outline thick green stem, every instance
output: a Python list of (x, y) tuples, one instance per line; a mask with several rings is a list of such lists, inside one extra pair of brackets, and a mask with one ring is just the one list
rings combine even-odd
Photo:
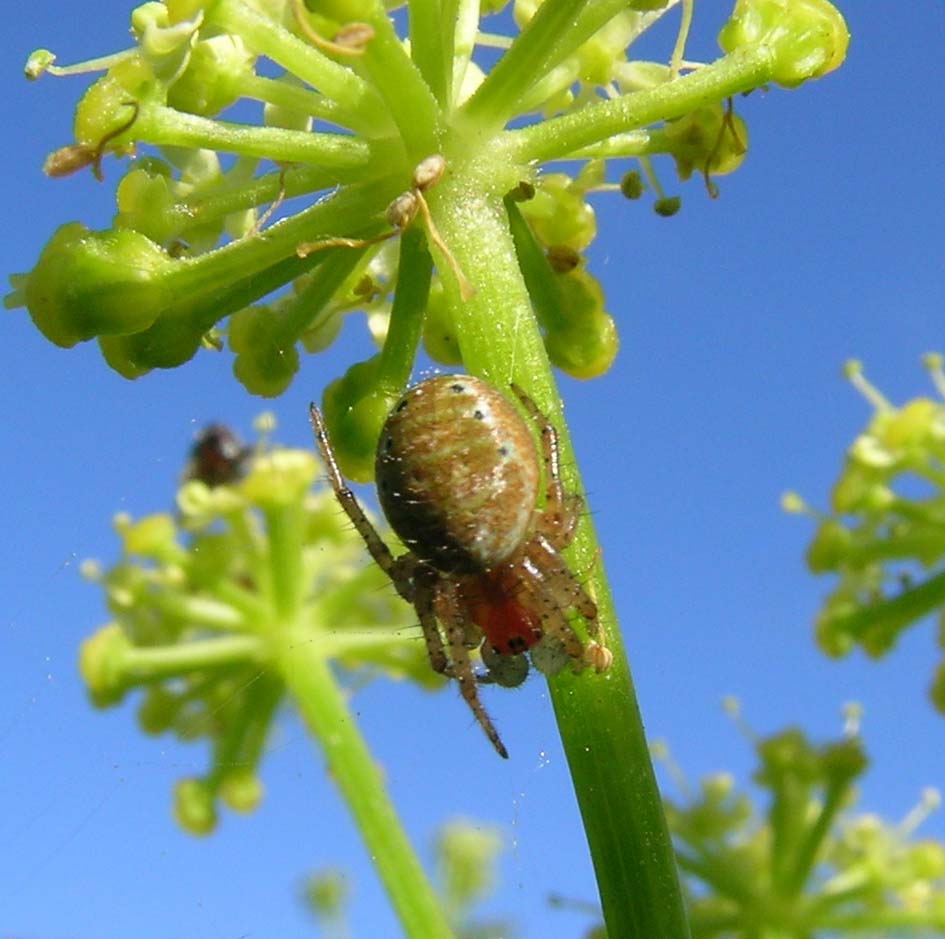
[(311, 731), (322, 746), (329, 775), (337, 785), (353, 816), (372, 860), (386, 888), (406, 935), (412, 939), (449, 939), (453, 932), (421, 867), (412, 850), (382, 783), (380, 771), (359, 733), (352, 716), (320, 650), (310, 643), (308, 633), (293, 633), (284, 637), (276, 659), (284, 680)]
[[(614, 654), (613, 667), (604, 675), (562, 673), (550, 682), (551, 693), (597, 876), (609, 936), (681, 939), (689, 934), (671, 844), (613, 608), (589, 515), (583, 516), (569, 560), (576, 568), (592, 570), (589, 588), (598, 603), (603, 639)], [(516, 167), (501, 162), (455, 168), (430, 195), (439, 231), (476, 292), (468, 302), (462, 302), (458, 285), (440, 264), (466, 368), (499, 386), (519, 383), (559, 427), (564, 481), (569, 490), (582, 492), (566, 427), (562, 424), (560, 400), (519, 266), (501, 197), (521, 174)]]

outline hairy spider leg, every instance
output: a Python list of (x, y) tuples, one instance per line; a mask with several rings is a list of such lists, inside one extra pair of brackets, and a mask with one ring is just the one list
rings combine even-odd
[(319, 451), (328, 473), (331, 486), (340, 505), (364, 541), (371, 556), (392, 582), (399, 595), (410, 603), (414, 602), (413, 584), (409, 574), (408, 566), (398, 562), (363, 511), (354, 494), (346, 484), (338, 466), (328, 435), (324, 419), (315, 404), (310, 403), (310, 417)]
[(522, 560), (521, 569), (524, 573), (521, 577), (523, 591), (528, 597), (532, 608), (538, 611), (541, 621), (542, 630), (556, 637), (564, 646), (570, 659), (576, 663), (583, 663), (584, 649), (582, 641), (568, 621), (564, 611), (574, 605), (568, 593), (561, 589), (555, 589), (559, 571), (563, 573), (570, 583), (574, 583), (566, 569), (560, 562), (556, 571), (547, 570), (534, 562), (530, 552), (526, 550)]
[(440, 608), (444, 616), (444, 623), (452, 666), (452, 674), (459, 684), (460, 693), (499, 755), (507, 759), (508, 753), (496, 729), (481, 703), (478, 693), (478, 687), (467, 648), (465, 620), (460, 607), (454, 584), (441, 579), (440, 597), (442, 601)]
[(436, 616), (436, 599), (439, 576), (435, 570), (427, 565), (418, 564), (414, 576), (414, 597), (413, 604), (420, 622), (431, 666), (438, 674), (451, 675), (451, 667), (445, 651), (443, 642)]
[(539, 431), (541, 443), (545, 485), (545, 505), (538, 518), (537, 529), (548, 537), (557, 548), (562, 549), (568, 546), (574, 538), (577, 522), (584, 505), (584, 499), (578, 494), (565, 494), (560, 478), (560, 451), (557, 430), (549, 419), (520, 387), (513, 383), (511, 388)]

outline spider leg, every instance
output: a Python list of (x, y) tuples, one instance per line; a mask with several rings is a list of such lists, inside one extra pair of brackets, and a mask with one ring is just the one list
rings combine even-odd
[(498, 733), (480, 701), (477, 684), (470, 659), (466, 641), (466, 628), (465, 621), (458, 604), (454, 586), (448, 582), (441, 582), (442, 592), (440, 596), (443, 601), (441, 606), (451, 662), (452, 675), (459, 684), (460, 693), (497, 752), (502, 758), (508, 758), (508, 753), (500, 738)]
[(435, 614), (438, 577), (434, 570), (425, 565), (418, 565), (414, 579), (414, 592), (413, 603), (420, 622), (431, 666), (439, 674), (452, 674), (452, 669), (446, 654)]
[(544, 571), (535, 564), (527, 552), (522, 560), (520, 590), (526, 599), (527, 606), (539, 613), (543, 633), (552, 635), (560, 641), (571, 660), (581, 662), (584, 656), (584, 645), (565, 617), (564, 611), (573, 605), (567, 598), (563, 598), (560, 592), (550, 588), (549, 583), (555, 578)]
[(540, 411), (532, 399), (517, 385), (513, 383), (511, 388), (538, 429), (540, 434), (544, 470), (545, 490), (545, 504), (538, 516), (537, 529), (543, 534), (559, 549), (566, 547), (573, 539), (578, 518), (585, 503), (580, 495), (564, 493), (560, 478), (560, 455), (557, 431), (547, 416)]
[(354, 494), (347, 485), (341, 473), (331, 446), (323, 417), (315, 404), (310, 403), (310, 417), (317, 445), (328, 474), (329, 480), (338, 502), (364, 541), (371, 556), (391, 580), (398, 593), (409, 602), (413, 602), (414, 594), (411, 578), (412, 565), (403, 563), (406, 558), (395, 559), (389, 549), (363, 511)]
[[(600, 642), (601, 634), (597, 605), (567, 567), (554, 547), (543, 535), (537, 534), (528, 545), (523, 558), (523, 567), (532, 579), (541, 585), (542, 591), (552, 602), (552, 606), (569, 631), (573, 632), (564, 617), (564, 610), (575, 608), (585, 620), (590, 641), (582, 650), (579, 659), (594, 667), (599, 672), (607, 669), (612, 661), (612, 653)], [(548, 620), (549, 629), (559, 628), (555, 623), (555, 616)]]

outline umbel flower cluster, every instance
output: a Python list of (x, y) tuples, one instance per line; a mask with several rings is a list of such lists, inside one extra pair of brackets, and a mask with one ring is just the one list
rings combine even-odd
[(186, 478), (177, 492), (177, 510), (133, 519), (122, 513), (114, 521), (122, 547), (121, 559), (106, 569), (87, 561), (82, 572), (103, 587), (112, 619), (81, 646), (80, 667), (93, 702), (102, 708), (119, 704), (132, 690), (141, 690), (137, 720), (148, 734), (173, 733), (183, 741), (208, 740), (213, 762), (204, 777), (182, 779), (176, 788), (175, 815), (185, 829), (201, 835), (215, 826), (218, 799), (239, 812), (253, 809), (261, 796), (258, 768), (275, 714), (287, 690), (278, 666), (280, 656), (303, 650), (306, 658), (334, 664), (344, 674), (366, 677), (380, 673), (434, 687), (442, 682), (429, 668), (418, 630), (408, 608), (391, 590), (379, 567), (364, 564), (363, 542), (344, 520), (328, 487), (311, 489), (319, 468), (311, 452), (260, 445), (243, 460), (242, 473), (217, 486), (200, 478)]
[[(635, 199), (652, 189), (655, 210), (669, 216), (679, 200), (664, 193), (651, 161), (657, 155), (671, 156), (681, 179), (698, 172), (707, 182), (738, 167), (748, 146), (745, 125), (732, 112), (732, 96), (773, 82), (791, 88), (840, 65), (848, 39), (844, 21), (826, 0), (740, 0), (718, 37), (725, 57), (706, 66), (683, 57), (692, 0), (591, 0), (578, 6), (565, 0), (517, 0), (500, 23), (522, 30), (514, 37), (483, 32), (479, 18), (500, 11), (504, 2), (455, 3), (456, 24), (439, 21), (424, 4), (411, 5), (406, 45), (380, 0), (170, 0), (142, 4), (131, 14), (132, 48), (80, 65), (60, 68), (46, 49), (30, 56), (26, 76), (104, 71), (76, 106), (73, 143), (50, 155), (45, 171), (59, 177), (85, 167), (102, 176), (108, 155), (136, 155), (116, 188), (117, 211), (110, 229), (92, 232), (76, 221), (61, 226), (30, 273), (17, 277), (7, 305), (24, 304), (43, 335), (63, 348), (96, 338), (107, 363), (127, 378), (183, 364), (203, 348), (231, 348), (235, 375), (253, 394), (281, 394), (298, 369), (300, 351), (317, 352), (333, 341), (345, 312), (364, 309), (382, 352), (338, 380), (325, 395), (330, 427), (370, 438), (384, 409), (403, 391), (419, 340), (437, 362), (481, 370), (465, 319), (498, 302), (482, 278), (492, 261), (470, 234), (485, 206), (505, 230), (500, 244), (485, 230), (484, 243), (513, 254), (528, 290), (531, 308), (552, 364), (583, 379), (606, 371), (617, 352), (617, 329), (582, 255), (596, 234), (589, 194), (610, 189)], [(391, 323), (391, 297), (399, 280), (423, 281), (422, 269), (405, 271), (392, 237), (408, 227), (423, 228), (437, 269), (417, 316)], [(675, 5), (684, 11), (679, 38), (668, 62), (634, 61), (627, 47)], [(493, 47), (505, 52), (487, 75), (476, 62)], [(434, 155), (441, 161), (438, 174), (419, 181), (417, 168)], [(574, 173), (544, 171), (547, 163), (577, 161)], [(381, 403), (350, 416), (365, 400)], [(260, 124), (244, 122), (259, 106)]]
[[(756, 806), (749, 791), (739, 791), (728, 773), (704, 777), (697, 788), (687, 784), (679, 771), (672, 767), (684, 795), (680, 801), (666, 800), (667, 818), (677, 846), (677, 860), (690, 893), (688, 905), (693, 939), (769, 935), (795, 939), (818, 936), (927, 936), (945, 933), (945, 847), (938, 841), (916, 837), (916, 830), (941, 799), (935, 790), (925, 790), (919, 804), (898, 823), (891, 824), (870, 813), (855, 814), (856, 783), (868, 765), (859, 734), (858, 706), (849, 705), (844, 737), (824, 744), (815, 744), (794, 727), (761, 738), (746, 729), (758, 762), (752, 779), (763, 798)], [(729, 700), (726, 707), (737, 717), (737, 702)]]
[[(897, 407), (865, 378), (860, 362), (847, 362), (845, 374), (874, 408), (869, 424), (849, 446), (841, 473), (832, 490), (829, 514), (810, 510), (796, 493), (783, 497), (787, 510), (806, 512), (817, 519), (817, 529), (807, 551), (807, 562), (812, 573), (837, 575), (837, 583), (824, 602), (815, 622), (819, 646), (829, 655), (843, 656), (857, 646), (877, 659), (889, 652), (905, 629), (932, 612), (939, 617), (938, 643), (945, 653), (945, 411), (945, 374), (942, 355), (930, 354), (922, 359), (941, 398), (915, 398)], [(935, 707), (945, 714), (945, 661), (939, 663), (930, 687), (930, 697)]]

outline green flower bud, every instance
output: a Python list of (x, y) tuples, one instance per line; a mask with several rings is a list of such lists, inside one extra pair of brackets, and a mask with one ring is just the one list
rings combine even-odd
[(121, 60), (102, 77), (88, 88), (76, 107), (74, 123), (74, 135), (77, 142), (95, 149), (108, 137), (126, 127), (109, 145), (114, 148), (118, 143), (134, 140), (133, 125), (137, 110), (149, 103), (162, 104), (164, 97), (161, 87), (148, 64), (139, 52)]
[(228, 485), (221, 484), (210, 486), (200, 479), (188, 479), (177, 492), (177, 507), (186, 520), (188, 526), (197, 527), (210, 524), (218, 518), (239, 510), (245, 506), (243, 499)]
[(655, 202), (653, 207), (656, 214), (662, 217), (668, 218), (677, 214), (681, 207), (681, 199), (677, 196), (671, 197), (662, 197)]
[(169, 514), (161, 513), (143, 517), (132, 523), (116, 525), (123, 542), (125, 553), (161, 560), (177, 557), (181, 551), (176, 541), (176, 527), (173, 519)]
[(246, 813), (254, 811), (261, 802), (264, 790), (262, 784), (253, 768), (245, 767), (240, 767), (226, 771), (220, 782), (220, 795), (223, 801), (228, 807), (237, 812)]
[(278, 337), (278, 315), (266, 306), (250, 306), (230, 316), (228, 331), (229, 344), (236, 357), (233, 366), (234, 375), (251, 393), (266, 397), (277, 397), (288, 387), (299, 367), (299, 356), (294, 342), (287, 343)]
[(462, 366), (462, 358), (455, 327), (445, 296), (442, 285), (438, 280), (431, 286), (423, 328), (423, 346), (428, 356), (435, 361), (448, 366)]
[(141, 161), (124, 176), (117, 187), (116, 200), (118, 211), (114, 219), (114, 227), (122, 229), (134, 229), (157, 244), (165, 245), (178, 235), (179, 226), (172, 226), (167, 223), (169, 209), (173, 208), (177, 201), (171, 190), (170, 168), (156, 160)]
[(349, 478), (358, 482), (373, 481), (375, 453), (381, 428), (399, 396), (399, 392), (392, 392), (379, 388), (377, 384), (380, 360), (380, 355), (349, 367), (345, 375), (326, 386), (323, 399), (323, 413), (342, 472)]
[(723, 51), (730, 53), (740, 47), (762, 44), (771, 46), (776, 58), (773, 81), (786, 87), (795, 87), (806, 80), (819, 77), (837, 68), (844, 60), (850, 36), (843, 17), (827, 0), (737, 0), (732, 16), (719, 33), (718, 42)]
[(32, 81), (38, 78), (54, 63), (56, 58), (55, 54), (48, 50), (43, 49), (39, 49), (32, 52), (29, 56), (24, 68), (24, 74), (27, 79)]
[(166, 6), (168, 19), (169, 23), (175, 23), (185, 19), (191, 19), (207, 4), (207, 0), (164, 0), (164, 5)]
[(536, 236), (545, 246), (556, 245), (565, 245), (579, 252), (585, 249), (596, 235), (596, 223), (594, 209), (585, 201), (583, 191), (565, 174), (556, 173), (543, 176), (535, 193), (535, 198), (520, 205), (521, 212), (528, 220)]
[(608, 371), (616, 357), (619, 347), (619, 339), (613, 318), (608, 314), (601, 312), (590, 321), (572, 329), (549, 331), (545, 337), (545, 345), (552, 363), (573, 378), (588, 379), (598, 377)]
[(836, 743), (828, 744), (823, 747), (821, 753), (822, 765), (828, 783), (836, 785), (848, 785), (866, 770), (869, 762), (859, 739), (855, 737), (842, 740)]
[(137, 719), (140, 727), (144, 733), (151, 735), (157, 735), (165, 732), (171, 728), (178, 713), (178, 698), (160, 685), (151, 685), (146, 690), (138, 710)]
[(941, 423), (941, 404), (925, 398), (913, 399), (891, 414), (882, 414), (874, 421), (875, 435), (889, 451), (900, 451), (910, 449), (922, 449), (926, 447), (930, 439), (940, 434), (939, 427)]
[[(305, 131), (310, 131), (312, 127), (312, 116), (308, 111), (302, 110), (285, 105), (268, 102), (264, 105), (263, 122), (266, 126)], [(277, 80), (291, 88), (305, 89), (305, 85), (301, 80), (290, 74), (281, 75)]]
[(312, 876), (307, 879), (304, 890), (305, 899), (318, 917), (331, 918), (338, 916), (348, 895), (348, 888), (344, 876), (338, 871), (328, 870)]
[(116, 339), (107, 337), (98, 339), (100, 351), (107, 365), (120, 375), (129, 380), (134, 380), (141, 377), (151, 371), (150, 367), (139, 364), (132, 356), (132, 351)]
[(620, 185), (621, 194), (626, 198), (630, 200), (636, 200), (641, 197), (646, 188), (639, 171), (629, 171), (621, 178)]
[(922, 841), (910, 846), (908, 853), (908, 862), (913, 878), (921, 880), (930, 881), (945, 878), (945, 846), (938, 842), (932, 841)]
[(186, 69), (192, 48), (196, 42), (199, 24), (203, 13), (198, 13), (195, 21), (180, 21), (170, 24), (165, 5), (160, 2), (147, 2), (133, 9), (131, 20), (132, 31), (144, 56), (156, 77), (163, 82), (171, 83)]
[(239, 97), (243, 81), (254, 73), (255, 57), (245, 46), (239, 36), (226, 33), (198, 41), (190, 54), (186, 68), (168, 89), (168, 105), (184, 112), (205, 116), (213, 116), (226, 108)]
[(878, 475), (874, 470), (862, 467), (855, 463), (848, 460), (832, 489), (830, 500), (831, 506), (834, 512), (841, 514), (859, 511), (867, 501), (870, 491), (877, 485)]
[(214, 801), (214, 793), (205, 781), (193, 778), (179, 780), (174, 789), (174, 815), (177, 822), (184, 830), (193, 835), (203, 836), (211, 833), (216, 826), (217, 816)]
[(806, 560), (809, 570), (813, 573), (818, 574), (837, 570), (847, 556), (853, 541), (850, 531), (838, 521), (828, 519), (819, 525), (812, 541), (807, 549)]
[(150, 327), (132, 335), (120, 336), (104, 336), (99, 339), (99, 345), (108, 364), (126, 378), (135, 378), (152, 368), (172, 368), (192, 359), (200, 347), (206, 330), (203, 326), (193, 323), (193, 311), (185, 302), (183, 308), (173, 306), (164, 310)]
[(448, 902), (458, 906), (470, 904), (489, 891), (493, 883), (495, 861), (502, 847), (502, 839), (497, 830), (481, 824), (458, 820), (443, 826), (437, 839), (436, 850), (441, 877)]
[(173, 262), (160, 247), (141, 234), (128, 230), (91, 232), (79, 223), (69, 223), (59, 229), (45, 247), (25, 286), (26, 306), (37, 328), (53, 343), (66, 348), (100, 335), (125, 335), (138, 332), (149, 327), (170, 299), (159, 278)]
[(125, 669), (126, 656), (132, 645), (118, 623), (111, 623), (84, 640), (80, 646), (79, 671), (86, 685), (90, 697), (95, 706), (103, 708), (119, 703), (122, 699), (126, 690)]
[(301, 501), (305, 493), (314, 481), (318, 473), (318, 464), (313, 453), (302, 450), (275, 450), (254, 460), (246, 476), (239, 484), (238, 491), (250, 502), (263, 508), (281, 506)]
[(560, 308), (567, 317), (563, 324), (550, 323), (544, 337), (545, 346), (553, 364), (572, 377), (583, 379), (597, 377), (607, 371), (615, 359), (620, 344), (614, 319), (603, 310), (603, 292), (597, 280), (585, 270), (578, 268), (558, 276), (557, 282), (560, 288)]
[(846, 600), (842, 603), (830, 604), (820, 611), (817, 616), (814, 624), (815, 638), (818, 645), (826, 655), (835, 658), (840, 658), (848, 654), (856, 642), (847, 629), (848, 616), (856, 611), (856, 606)]
[(734, 171), (741, 164), (747, 151), (747, 127), (737, 115), (726, 116), (724, 108), (720, 103), (697, 110), (665, 125), (665, 131), (680, 179), (687, 180), (694, 171), (716, 175), (723, 175)]
[[(577, 52), (580, 78), (595, 85), (606, 85), (612, 81), (618, 68), (626, 61), (625, 50), (639, 32), (639, 17), (632, 11), (628, 10), (614, 17), (579, 48)], [(659, 7), (665, 5), (666, 0), (658, 0)]]

